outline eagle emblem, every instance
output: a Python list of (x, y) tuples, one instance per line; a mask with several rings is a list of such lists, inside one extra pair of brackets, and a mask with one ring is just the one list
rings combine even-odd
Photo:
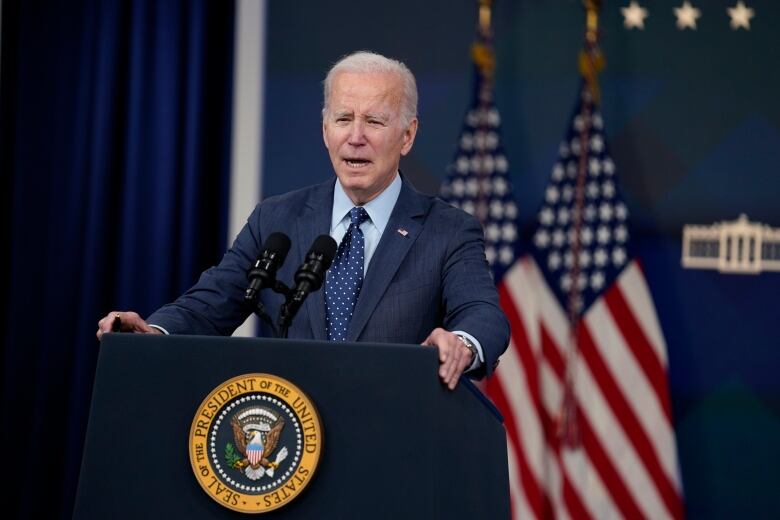
[(275, 471), (288, 454), (287, 447), (281, 447), (276, 453), (275, 458), (271, 459), (277, 449), (285, 422), (281, 416), (265, 407), (252, 407), (241, 410), (234, 414), (230, 422), (238, 455), (229, 442), (226, 448), (226, 459), (230, 466), (237, 470), (242, 472), (250, 479), (254, 481), (259, 479), (266, 475), (273, 477)]

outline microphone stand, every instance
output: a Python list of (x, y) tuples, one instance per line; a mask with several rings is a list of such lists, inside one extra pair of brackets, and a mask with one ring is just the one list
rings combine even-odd
[[(287, 338), (287, 325), (283, 330), (277, 329), (277, 328), (272, 319), (265, 310), (263, 304), (259, 298), (259, 290), (258, 295), (250, 304), (254, 314), (258, 315), (271, 329), (275, 338)], [(289, 287), (281, 281), (275, 280), (274, 286), (268, 287), (275, 292), (283, 295), (286, 299), (291, 291)]]

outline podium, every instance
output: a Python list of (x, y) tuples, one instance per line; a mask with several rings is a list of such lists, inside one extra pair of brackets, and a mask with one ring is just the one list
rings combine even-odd
[(74, 515), (74, 519), (205, 518), (247, 518), (246, 514), (222, 507), (200, 487), (189, 461), (189, 429), (205, 397), (225, 382), (242, 374), (263, 373), (281, 377), (301, 389), (316, 406), (322, 425), (322, 451), (316, 471), (307, 487), (285, 506), (261, 515), (273, 519), (484, 518), (509, 518), (509, 492), (505, 434), (500, 415), (471, 383), (464, 378), (453, 392), (444, 387), (437, 376), (438, 358), (436, 349), (409, 345), (191, 336), (106, 334), (101, 343)]

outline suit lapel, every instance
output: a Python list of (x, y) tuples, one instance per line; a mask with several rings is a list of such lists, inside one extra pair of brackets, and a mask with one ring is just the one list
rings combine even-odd
[(427, 199), (411, 188), (405, 179), (398, 200), (370, 262), (358, 300), (347, 333), (347, 340), (356, 342), (407, 254), (417, 238), (422, 227), (422, 217), (427, 210)]
[[(318, 185), (311, 192), (306, 204), (297, 221), (299, 258), (303, 261), (309, 248), (317, 236), (324, 234), (329, 234), (332, 214), (333, 194), (335, 182), (335, 178)], [(308, 296), (304, 304), (308, 315), (313, 338), (319, 340), (326, 340), (325, 321), (324, 284), (322, 289)]]

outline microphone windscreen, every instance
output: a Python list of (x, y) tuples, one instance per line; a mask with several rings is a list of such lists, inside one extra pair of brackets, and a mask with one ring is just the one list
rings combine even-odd
[(290, 249), (291, 245), (290, 239), (286, 234), (279, 232), (273, 232), (267, 238), (263, 246), (263, 250), (277, 253), (279, 256), (280, 263), (283, 263)]
[(332, 237), (328, 235), (320, 235), (315, 239), (308, 253), (320, 254), (324, 256), (328, 261), (329, 264), (333, 259), (336, 253), (338, 245)]

